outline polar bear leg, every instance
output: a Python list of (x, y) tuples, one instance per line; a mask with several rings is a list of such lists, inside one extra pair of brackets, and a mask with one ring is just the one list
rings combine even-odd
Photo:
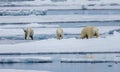
[(62, 40), (64, 36), (64, 35), (62, 33), (61, 38)]
[(95, 35), (98, 39), (99, 36), (99, 33), (95, 33)]
[(61, 34), (58, 34), (57, 36), (57, 40), (58, 38), (60, 41), (61, 37)]
[(33, 41), (33, 36), (31, 36), (30, 37)]

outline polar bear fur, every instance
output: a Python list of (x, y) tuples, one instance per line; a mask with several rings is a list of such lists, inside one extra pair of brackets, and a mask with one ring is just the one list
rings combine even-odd
[(25, 34), (24, 34), (25, 36), (25, 40), (27, 40), (31, 38), (33, 41), (33, 36), (34, 32), (32, 28), (30, 27), (26, 28), (23, 29)]
[(60, 40), (61, 39), (63, 39), (64, 35), (63, 29), (59, 27), (58, 29), (57, 27), (56, 34), (56, 38)]
[(99, 36), (98, 30), (99, 31), (95, 26), (89, 26), (84, 28), (83, 28), (81, 32), (81, 38), (80, 36), (81, 39), (88, 38), (86, 39), (90, 38), (94, 37), (94, 36), (98, 38)]

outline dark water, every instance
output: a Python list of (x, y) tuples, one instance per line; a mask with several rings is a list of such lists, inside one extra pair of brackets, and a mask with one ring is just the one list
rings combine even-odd
[(120, 26), (120, 21), (111, 21), (107, 22), (75, 22), (65, 23), (67, 22), (63, 23), (65, 22), (61, 23), (45, 23), (47, 24), (54, 25), (58, 25), (63, 28), (78, 28), (86, 26)]
[(119, 15), (120, 13), (120, 9), (113, 9), (115, 10), (109, 9), (105, 10), (105, 9), (96, 10), (94, 9), (88, 10), (74, 9), (64, 10), (66, 9), (60, 10), (62, 9), (53, 10), (55, 9), (50, 9), (46, 11), (37, 10), (33, 11), (35, 10), (28, 12), (21, 12), (23, 11), (14, 13), (10, 12), (5, 11), (7, 12), (2, 12), (1, 11), (0, 16), (23, 16), (36, 15), (36, 16), (41, 15)]
[[(120, 26), (120, 21), (93, 21), (93, 22), (47, 22), (47, 23), (36, 23), (37, 24), (43, 25), (44, 27), (41, 26), (41, 27), (36, 27), (36, 28), (55, 28), (55, 26), (58, 26), (63, 28), (81, 28), (81, 27), (85, 27), (85, 26)], [(31, 25), (32, 23), (15, 23), (14, 25), (13, 23), (10, 24), (10, 23), (4, 24), (4, 23), (2, 23), (0, 25), (2, 27), (3, 26), (3, 29), (6, 26), (6, 28), (11, 28), (14, 29), (14, 28), (24, 28), (22, 27), (24, 25), (24, 26), (28, 26)], [(44, 26), (44, 25), (48, 25), (51, 26), (51, 27), (48, 27), (48, 26)], [(8, 24), (10, 27), (7, 27)], [(14, 26), (12, 27), (12, 26)], [(10, 25), (11, 25), (11, 26)], [(32, 26), (31, 26), (32, 27)], [(33, 27), (34, 27), (34, 26)], [(53, 26), (53, 27), (52, 27)]]
[(87, 63), (56, 63), (58, 64), (54, 63), (41, 63), (43, 64), (38, 63), (36, 64), (0, 64), (0, 69), (16, 69), (31, 70), (37, 70), (42, 71), (40, 70), (44, 71), (59, 72), (120, 72), (120, 67), (119, 69), (120, 65), (120, 64), (108, 63), (99, 63), (95, 64)]
[(77, 9), (79, 10), (48, 10), (46, 13), (46, 15), (68, 15), (73, 14), (86, 15), (119, 15), (120, 14), (120, 10), (119, 9), (111, 10), (103, 10), (105, 9), (101, 10), (81, 10)]

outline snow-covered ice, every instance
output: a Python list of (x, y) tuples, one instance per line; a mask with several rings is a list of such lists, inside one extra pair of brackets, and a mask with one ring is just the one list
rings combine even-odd
[[(49, 9), (82, 9), (82, 5), (84, 5), (86, 9), (120, 9), (119, 5), (120, 3), (120, 1), (118, 0), (111, 1), (113, 0), (109, 1), (111, 0), (100, 0), (96, 1), (98, 0), (93, 1), (83, 0), (69, 0), (65, 1), (61, 2), (63, 1), (58, 2), (60, 1), (56, 2), (51, 2), (50, 0), (46, 0), (40, 1), (41, 0), (36, 0), (34, 1), (28, 1), (24, 2), (26, 1), (19, 3), (19, 2), (5, 3), (1, 4), (1, 6), (4, 5), (15, 5), (28, 6), (26, 5), (31, 6), (35, 6), (37, 7), (32, 7), (32, 9), (39, 9), (43, 10), (43, 6), (44, 8), (44, 9), (48, 10)], [(17, 7), (17, 9), (22, 9), (20, 8), (26, 9), (22, 7)], [(28, 10), (30, 7), (27, 7)], [(13, 8), (8, 7), (11, 9)], [(91, 5), (93, 6), (88, 6)], [(110, 6), (113, 5), (115, 6)]]
[[(40, 28), (38, 27), (39, 28), (34, 28), (36, 24), (34, 25), (28, 24), (30, 25), (20, 25), (22, 26), (14, 25), (6, 25), (2, 26), (1, 24), (0, 29), (0, 36), (18, 36), (16, 35), (21, 36), (25, 35), (24, 34), (23, 29), (25, 27), (33, 27), (34, 33), (35, 35), (40, 34), (55, 34), (56, 33), (56, 29), (58, 29), (53, 27), (59, 26), (58, 27), (60, 26), (58, 25), (55, 26), (53, 25), (54, 26), (50, 25), (50, 26), (54, 28)], [(112, 30), (119, 29), (120, 29), (120, 26), (106, 26), (108, 27), (104, 26), (98, 26), (97, 28), (99, 29), (99, 33), (101, 34), (106, 33)], [(78, 34), (79, 35), (82, 29), (83, 28), (63, 28), (64, 32), (64, 34)], [(38, 23), (37, 25), (39, 25)], [(48, 27), (47, 25), (46, 27)]]
[[(68, 23), (81, 22), (79, 23), (86, 22), (101, 22), (99, 23), (106, 22), (112, 22), (114, 23), (115, 21), (119, 22), (120, 20), (120, 16), (115, 14), (107, 15), (76, 15), (74, 14), (70, 15), (40, 15), (36, 16), (32, 15), (26, 16), (0, 16), (0, 61), (1, 65), (5, 63), (20, 63), (20, 66), (22, 66), (21, 63), (47, 63), (45, 62), (52, 64), (56, 66), (62, 62), (115, 62), (120, 62), (120, 56), (119, 58), (120, 48), (120, 43), (119, 45), (120, 39), (120, 26), (98, 26), (99, 30), (100, 36), (99, 38), (83, 39), (79, 39), (81, 30), (82, 30), (82, 27), (72, 28), (63, 28), (66, 37), (67, 34), (71, 35), (75, 35), (74, 34), (78, 37), (77, 38), (73, 36), (72, 38), (65, 38), (61, 40), (59, 40), (55, 39), (56, 28), (60, 26), (60, 25), (56, 23)], [(27, 1), (19, 3), (20, 2), (13, 2), (8, 4), (19, 5), (16, 7), (2, 7), (2, 5), (0, 5), (0, 12), (16, 10), (18, 10), (14, 13), (27, 9), (30, 13), (32, 10), (38, 10), (45, 11), (61, 9), (66, 10), (77, 9), (120, 9), (120, 0), (102, 0), (98, 1), (78, 0), (68, 0), (64, 2), (52, 2), (49, 0), (35, 0), (35, 2), (27, 2)], [(31, 27), (34, 29), (35, 33), (35, 37), (39, 37), (44, 34), (48, 35), (52, 34), (55, 37), (42, 40), (41, 39), (37, 40), (24, 40), (24, 34), (23, 29), (25, 27)], [(39, 70), (41, 71), (27, 70), (7, 69), (0, 69), (0, 72), (9, 72), (7, 71), (14, 72), (49, 72), (49, 70)], [(100, 53), (99, 55), (97, 54), (88, 54), (91, 53)], [(88, 53), (87, 55), (85, 54), (78, 54), (79, 53)], [(105, 55), (101, 53), (109, 53), (107, 54)], [(5, 38), (7, 37), (11, 37), (9, 39)], [(12, 36), (12, 38), (16, 37), (15, 39), (11, 39)], [(73, 54), (77, 53), (78, 55)], [(70, 24), (66, 24), (66, 26), (68, 25)], [(19, 38), (23, 38), (23, 39), (19, 39)], [(114, 56), (113, 54), (114, 52), (115, 54)], [(110, 55), (108, 54), (113, 53)], [(7, 4), (8, 3), (4, 4), (7, 5)], [(64, 54), (63, 55), (63, 56), (60, 55)], [(1, 67), (5, 68), (2, 66), (1, 66)], [(21, 7), (18, 6), (20, 5)], [(53, 25), (51, 24), (54, 23)], [(82, 55), (84, 56), (79, 56)], [(47, 67), (49, 66), (48, 64)]]
[[(61, 58), (60, 61), (64, 63), (106, 63), (108, 62), (111, 63), (109, 62), (114, 63), (120, 63), (120, 57), (117, 57), (116, 54), (85, 54), (84, 56), (80, 57), (69, 57)], [(119, 54), (118, 53), (118, 55), (119, 55)]]
[(42, 57), (36, 56), (38, 57), (34, 56), (30, 56), (32, 57), (0, 57), (0, 63), (51, 63), (52, 61), (53, 60), (49, 57)]
[(14, 25), (16, 24), (12, 25), (14, 24), (10, 25), (1, 25), (0, 28), (9, 28), (7, 29), (12, 28), (14, 28), (12, 29), (17, 28), (23, 28), (27, 27), (38, 28), (53, 28), (58, 27), (60, 26), (56, 24), (56, 25), (43, 24), (31, 23), (32, 24), (21, 25), (23, 24), (19, 25)]
[(116, 32), (113, 33), (115, 34), (105, 37), (107, 38), (99, 38), (85, 39), (81, 40), (83, 39), (77, 39), (73, 38), (60, 40), (52, 39), (45, 40), (35, 41), (23, 43), (10, 45), (11, 44), (7, 45), (3, 45), (5, 44), (0, 45), (0, 53), (50, 53), (59, 52), (57, 53), (64, 52), (119, 52), (120, 50), (120, 43), (119, 45), (120, 39), (119, 40), (120, 36), (120, 33)]
[(91, 21), (119, 21), (120, 20), (120, 16), (118, 15), (47, 15), (45, 16), (0, 16), (0, 21), (1, 19), (0, 23), (29, 23), (44, 22), (76, 22)]
[(109, 58), (105, 59), (93, 58), (84, 59), (80, 58), (63, 58), (62, 57), (61, 62), (66, 63), (98, 63), (96, 62), (100, 63), (111, 62), (120, 62), (119, 60), (115, 60), (114, 58), (112, 59), (107, 59)]

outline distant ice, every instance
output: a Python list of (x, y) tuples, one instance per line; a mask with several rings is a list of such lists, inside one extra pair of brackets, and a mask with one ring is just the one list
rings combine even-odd
[(51, 63), (52, 61), (53, 60), (49, 57), (1, 57), (0, 59), (0, 63)]
[(22, 25), (23, 24), (17, 25), (18, 24), (13, 24), (9, 25), (11, 24), (7, 25), (1, 25), (0, 28), (14, 28), (12, 29), (17, 28), (23, 28), (27, 27), (38, 28), (53, 28), (58, 27), (60, 26), (56, 24), (56, 25), (43, 24), (31, 23), (30, 24), (26, 24)]
[(114, 58), (112, 59), (108, 59), (110, 58), (105, 59), (93, 58), (84, 58), (86, 59), (78, 58), (62, 58), (61, 61), (63, 63), (108, 63), (106, 62), (111, 63), (115, 63), (120, 62), (119, 60), (115, 60)]
[[(83, 4), (84, 5), (86, 9), (120, 9), (119, 4), (120, 4), (120, 0), (96, 0), (92, 1), (86, 0), (69, 0), (65, 1), (61, 2), (63, 1), (53, 2), (50, 0), (41, 0), (43, 1), (39, 0), (34, 0), (36, 1), (29, 1), (19, 2), (21, 3), (17, 2), (5, 3), (1, 4), (1, 6), (7, 5), (11, 5), (26, 6), (36, 6), (35, 9), (39, 9), (43, 10), (44, 9), (44, 10), (53, 9), (82, 9)], [(18, 9), (21, 8), (20, 6)], [(40, 6), (42, 7), (37, 7)], [(42, 8), (43, 6), (44, 8)]]
[(41, 71), (29, 70), (24, 70), (12, 69), (0, 69), (0, 72), (51, 72), (49, 71)]
[(37, 23), (41, 22), (45, 23), (48, 22), (46, 23), (55, 22), (82, 22), (97, 21), (119, 21), (120, 20), (120, 16), (118, 15), (48, 15), (44, 16), (0, 16), (0, 21), (1, 19), (0, 23), (12, 23), (10, 24), (15, 23), (32, 23), (36, 22)]

